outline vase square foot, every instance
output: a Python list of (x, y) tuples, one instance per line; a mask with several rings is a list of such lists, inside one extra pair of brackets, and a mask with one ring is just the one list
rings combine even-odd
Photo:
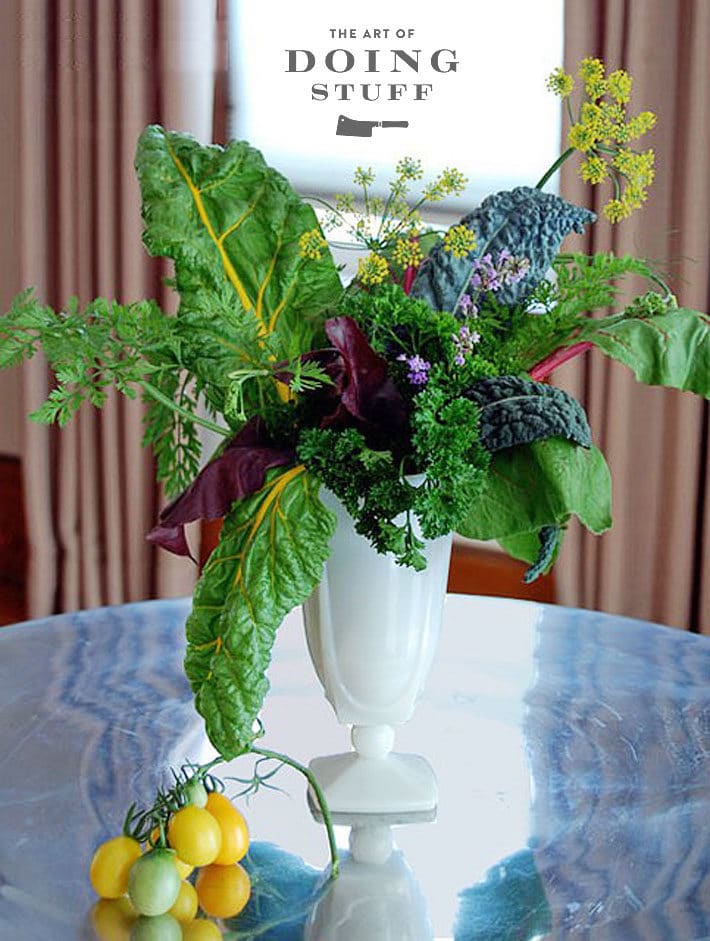
[[(330, 811), (336, 823), (353, 824), (353, 814), (379, 819), (362, 820), (362, 823), (377, 822), (401, 823), (432, 820), (435, 816), (438, 799), (437, 781), (433, 769), (421, 755), (391, 753), (383, 758), (364, 758), (353, 752), (313, 759), (309, 766), (324, 793)], [(317, 806), (309, 795), (310, 805)]]
[[(436, 807), (423, 811), (379, 813), (357, 813), (331, 812), (332, 823), (337, 826), (362, 827), (385, 826), (397, 826), (420, 823), (430, 823), (436, 821), (438, 808)], [(324, 824), (324, 819), (312, 790), (309, 786), (307, 793), (308, 806), (312, 816), (317, 823)]]

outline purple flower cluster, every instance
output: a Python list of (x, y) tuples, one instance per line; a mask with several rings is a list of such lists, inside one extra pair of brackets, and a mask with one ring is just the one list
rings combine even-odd
[(468, 327), (464, 325), (459, 330), (457, 334), (452, 334), (452, 339), (456, 350), (454, 358), (455, 364), (460, 366), (464, 364), (466, 355), (472, 353), (476, 344), (480, 342), (481, 336), (477, 331), (473, 331)]
[(472, 276), (470, 280), (470, 288), (476, 291), (496, 291), (500, 289), (502, 285), (498, 272), (493, 262), (491, 254), (487, 253), (476, 260), (474, 264)]
[(503, 249), (499, 254), (498, 258), (497, 269), (498, 277), (501, 286), (516, 284), (528, 275), (530, 267), (530, 260), (523, 256), (517, 257), (513, 255), (507, 250)]
[(409, 381), (412, 385), (425, 385), (428, 381), (431, 364), (427, 361), (417, 354), (408, 357), (405, 353), (397, 357), (399, 361), (406, 362), (409, 370), (407, 377)]
[(467, 317), (474, 318), (478, 316), (478, 308), (469, 294), (463, 294), (459, 304), (459, 310)]
[(499, 253), (495, 264), (491, 254), (487, 253), (476, 260), (469, 286), (470, 293), (463, 294), (459, 304), (459, 310), (466, 316), (477, 316), (478, 310), (471, 295), (476, 292), (487, 291), (495, 292), (508, 285), (512, 285), (523, 279), (528, 273), (530, 266), (529, 258), (515, 256), (506, 249), (502, 249)]

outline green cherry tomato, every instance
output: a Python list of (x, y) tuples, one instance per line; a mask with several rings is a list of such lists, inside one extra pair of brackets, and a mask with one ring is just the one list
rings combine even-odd
[(189, 803), (200, 808), (204, 808), (207, 803), (208, 795), (204, 784), (198, 779), (194, 779), (185, 784), (185, 793)]
[(182, 941), (182, 931), (178, 922), (170, 914), (163, 914), (155, 917), (141, 916), (134, 925), (130, 937), (131, 941)]
[(139, 843), (134, 839), (124, 836), (120, 836), (108, 840), (100, 845), (95, 852), (90, 865), (90, 881), (94, 890), (101, 898), (110, 899), (116, 899), (126, 894), (128, 887), (129, 872), (132, 866), (141, 855), (141, 848)]
[(180, 879), (174, 861), (174, 855), (171, 851), (163, 849), (153, 849), (135, 862), (130, 870), (128, 892), (134, 908), (142, 915), (151, 916), (163, 915), (170, 909), (177, 899), (180, 888)]

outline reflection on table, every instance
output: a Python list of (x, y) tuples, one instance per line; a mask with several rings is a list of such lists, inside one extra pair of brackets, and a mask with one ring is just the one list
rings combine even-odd
[[(381, 863), (348, 858), (339, 883), (323, 882), (328, 856), (324, 835), (307, 810), (303, 780), (287, 769), (279, 773), (281, 792), (261, 791), (244, 810), (255, 842), (248, 864), (267, 873), (258, 883), (267, 888), (284, 879), (303, 902), (279, 933), (251, 935), (263, 939), (357, 938), (363, 930), (372, 938), (454, 938), (458, 941), (543, 938), (694, 940), (710, 936), (709, 838), (710, 648), (703, 638), (624, 619), (521, 602), (453, 596), (448, 599), (443, 636), (433, 674), (412, 722), (398, 731), (397, 748), (424, 753), (438, 772), (440, 799), (436, 821), (393, 827), (394, 852)], [(81, 612), (0, 631), (0, 833), (0, 940), (86, 937), (86, 915), (94, 902), (87, 878), (88, 861), (96, 844), (119, 831), (126, 806), (149, 797), (171, 766), (212, 756), (181, 671), (187, 602), (160, 602)], [(344, 733), (333, 720), (306, 656), (298, 613), (282, 626), (270, 675), (272, 686), (264, 716), (268, 745), (301, 758), (342, 750)], [(226, 776), (249, 777), (251, 759), (243, 757), (223, 771)], [(348, 851), (349, 827), (338, 826), (339, 845)], [(331, 923), (346, 924), (351, 917), (350, 935), (339, 935)]]

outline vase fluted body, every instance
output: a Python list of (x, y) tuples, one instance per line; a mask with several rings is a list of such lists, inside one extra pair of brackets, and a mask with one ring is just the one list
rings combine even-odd
[[(396, 564), (393, 556), (380, 554), (355, 530), (353, 520), (340, 502), (326, 490), (320, 496), (337, 517), (337, 525), (320, 585), (303, 607), (308, 649), (326, 696), (341, 723), (351, 725), (354, 753), (317, 759), (311, 764), (325, 790), (333, 811), (346, 813), (430, 810), (436, 805), (436, 788), (431, 769), (421, 757), (391, 754), (395, 726), (410, 720), (429, 673), (440, 631), (451, 550), (451, 535), (425, 542), (426, 569), (420, 572)], [(356, 794), (366, 778), (368, 782), (367, 793)], [(400, 786), (392, 778), (409, 778)]]

